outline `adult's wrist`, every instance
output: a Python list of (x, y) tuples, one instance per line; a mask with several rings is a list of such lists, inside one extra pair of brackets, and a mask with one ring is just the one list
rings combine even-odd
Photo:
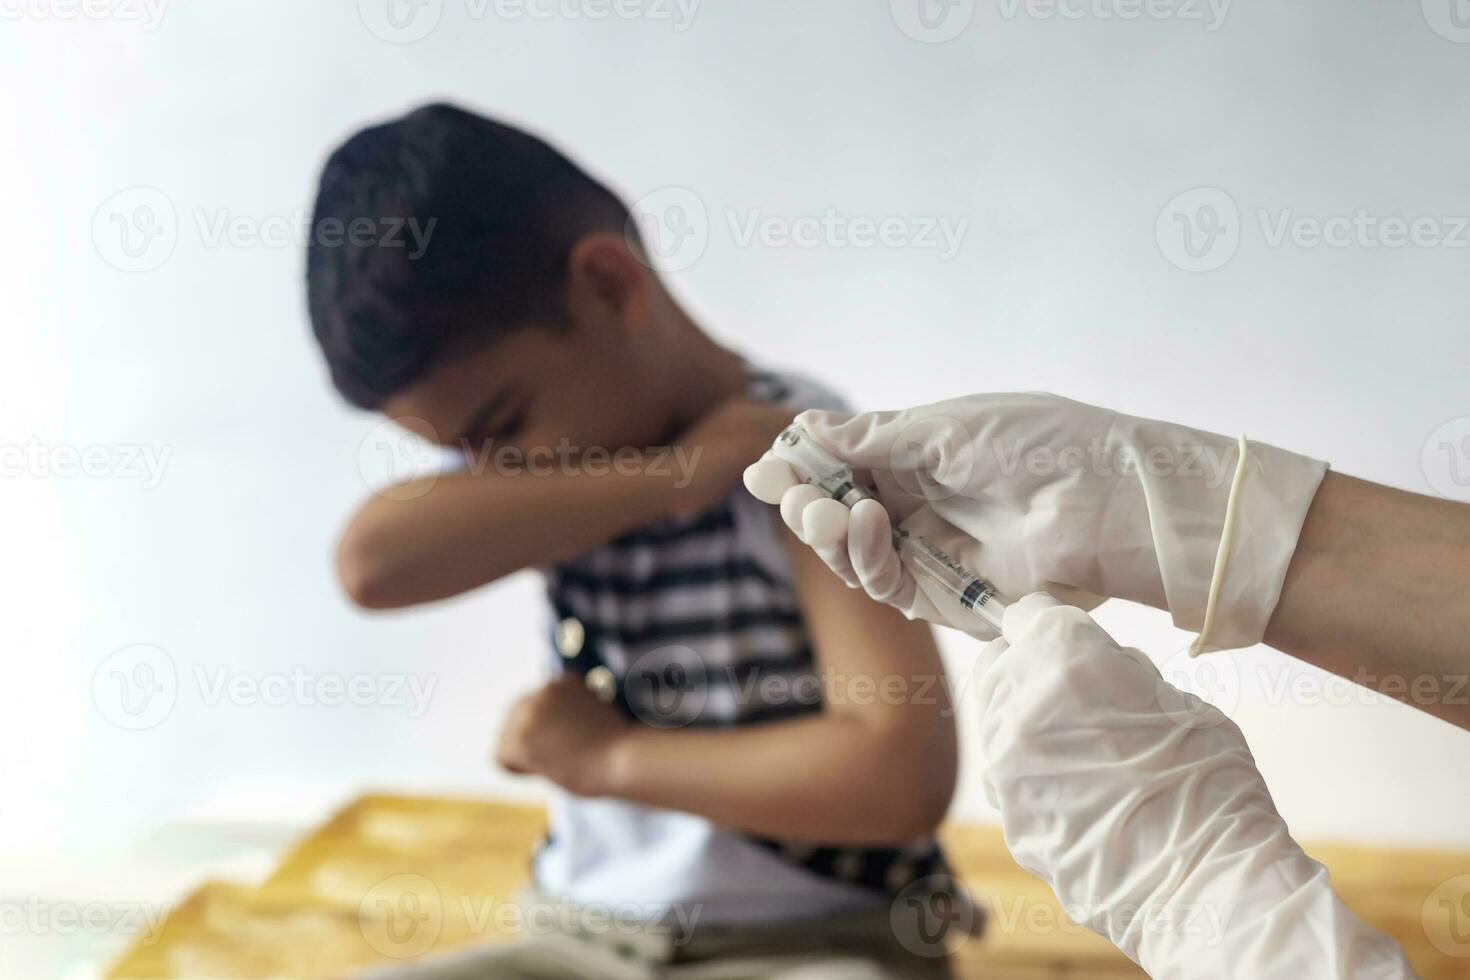
[(1237, 464), (1224, 500), (1214, 566), (1203, 595), (1194, 596), (1186, 610), (1173, 610), (1176, 624), (1200, 633), (1192, 652), (1244, 648), (1262, 642), (1278, 603), (1308, 515), (1327, 471), (1327, 464), (1262, 443), (1249, 442), (1242, 437)]

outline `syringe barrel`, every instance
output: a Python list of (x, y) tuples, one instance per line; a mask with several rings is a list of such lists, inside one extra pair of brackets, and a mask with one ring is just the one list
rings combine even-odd
[(895, 530), (894, 543), (902, 559), (928, 580), (941, 588), (964, 607), (1000, 631), (1006, 606), (996, 589), (983, 579), (974, 574), (945, 552), (922, 538)]
[[(966, 569), (950, 555), (925, 540), (893, 528), (894, 547), (911, 569), (948, 593), (962, 605), (999, 631), (1006, 606), (994, 587)], [(794, 424), (783, 431), (773, 446), (774, 455), (792, 465), (810, 483), (850, 507), (865, 499), (875, 499), (871, 492), (856, 483), (851, 466), (828, 453), (814, 442), (800, 425)]]

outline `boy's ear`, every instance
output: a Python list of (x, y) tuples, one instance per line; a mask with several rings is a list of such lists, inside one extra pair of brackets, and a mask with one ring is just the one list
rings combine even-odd
[(603, 323), (636, 332), (646, 328), (651, 315), (654, 284), (652, 272), (633, 252), (624, 236), (610, 232), (597, 232), (585, 236), (574, 245), (570, 255), (568, 275), (568, 302), (574, 323)]

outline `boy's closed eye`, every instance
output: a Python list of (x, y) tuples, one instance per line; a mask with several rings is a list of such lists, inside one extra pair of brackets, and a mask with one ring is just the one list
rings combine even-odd
[(525, 426), (526, 410), (524, 403), (515, 397), (503, 393), (490, 399), (482, 406), (462, 429), (459, 438), (461, 446), (472, 452), (511, 442), (522, 433)]

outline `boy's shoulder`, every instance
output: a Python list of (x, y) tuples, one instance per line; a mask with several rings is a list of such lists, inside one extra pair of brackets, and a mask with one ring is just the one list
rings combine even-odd
[(748, 373), (749, 380), (747, 393), (753, 400), (783, 404), (799, 411), (813, 409), (832, 411), (851, 411), (850, 405), (844, 397), (822, 382), (803, 374), (775, 370), (763, 367), (751, 366)]
[[(790, 562), (783, 543), (779, 519), (774, 509), (758, 502), (738, 485), (712, 507), (696, 515), (660, 518), (628, 531), (606, 544), (574, 556), (556, 568), (621, 569), (626, 575), (657, 578), (666, 565), (687, 571), (691, 566), (730, 568), (752, 562), (769, 585), (787, 585), (791, 580)], [(802, 374), (747, 364), (746, 396), (757, 401), (781, 404), (797, 411), (809, 410), (849, 411), (847, 400), (823, 383)]]

